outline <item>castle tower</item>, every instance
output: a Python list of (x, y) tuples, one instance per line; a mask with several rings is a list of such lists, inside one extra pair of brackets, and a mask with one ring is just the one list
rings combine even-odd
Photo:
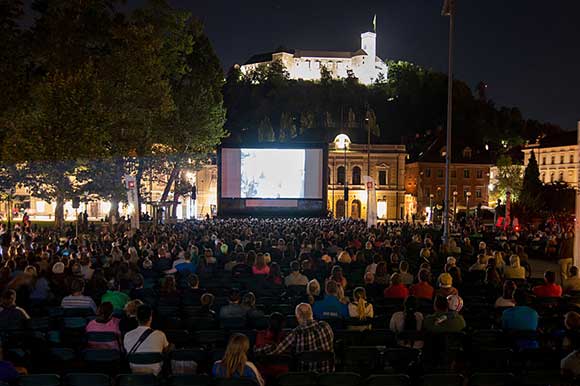
[(361, 49), (365, 51), (368, 55), (367, 60), (365, 63), (364, 70), (366, 76), (372, 83), (376, 78), (375, 64), (376, 56), (376, 32), (366, 32), (361, 34)]

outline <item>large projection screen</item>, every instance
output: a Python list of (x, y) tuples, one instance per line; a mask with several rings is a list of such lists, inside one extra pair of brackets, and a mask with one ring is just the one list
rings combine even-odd
[(314, 205), (316, 201), (321, 202), (325, 201), (324, 193), (325, 149), (321, 147), (266, 148), (254, 147), (220, 148), (220, 158), (219, 195), (220, 201), (227, 201), (229, 207), (235, 206), (239, 209), (250, 208), (277, 208), (289, 210), (304, 207), (308, 200), (310, 206)]

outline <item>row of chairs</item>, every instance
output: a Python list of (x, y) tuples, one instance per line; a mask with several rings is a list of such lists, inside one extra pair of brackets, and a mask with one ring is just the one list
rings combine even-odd
[[(575, 384), (573, 380), (563, 378), (556, 372), (530, 372), (516, 378), (512, 373), (475, 373), (467, 378), (460, 374), (437, 373), (414, 377), (402, 374), (372, 375), (365, 379), (356, 373), (345, 373), (322, 374), (308, 373), (288, 373), (277, 378), (274, 382), (277, 386), (416, 386), (551, 386), (566, 386)], [(113, 379), (106, 374), (92, 373), (70, 373), (63, 377), (53, 374), (42, 374), (23, 376), (18, 381), (19, 386), (157, 386), (257, 386), (256, 382), (247, 378), (215, 379), (205, 375), (184, 375), (172, 376), (165, 379), (148, 374), (121, 374)]]

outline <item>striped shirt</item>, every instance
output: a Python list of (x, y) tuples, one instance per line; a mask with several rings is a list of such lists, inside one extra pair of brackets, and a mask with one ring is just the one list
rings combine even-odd
[[(278, 355), (285, 352), (296, 353), (300, 353), (317, 351), (334, 352), (334, 335), (332, 329), (329, 324), (323, 321), (318, 322), (311, 320), (297, 327), (284, 338), (281, 342), (276, 345), (267, 346), (260, 349), (256, 349), (256, 353), (261, 353), (269, 355)], [(298, 363), (299, 371), (314, 371), (322, 373), (334, 372), (334, 361), (323, 361), (316, 363), (312, 362)]]
[(92, 298), (87, 296), (81, 295), (76, 296), (74, 295), (70, 295), (63, 298), (61, 303), (61, 307), (64, 308), (87, 309), (91, 309), (96, 313), (97, 308), (95, 303)]

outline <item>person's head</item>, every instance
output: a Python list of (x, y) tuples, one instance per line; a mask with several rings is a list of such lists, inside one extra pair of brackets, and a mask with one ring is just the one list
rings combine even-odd
[(399, 273), (394, 273), (391, 275), (390, 282), (391, 280), (391, 285), (399, 285), (403, 282), (402, 281), (401, 277)]
[(379, 277), (383, 278), (387, 276), (388, 271), (387, 270), (387, 266), (386, 262), (382, 261), (381, 261), (377, 264), (375, 272), (375, 277)]
[(403, 260), (403, 261), (400, 262), (399, 267), (399, 271), (402, 273), (407, 273), (409, 269), (409, 265), (408, 262)]
[(303, 324), (309, 321), (313, 320), (313, 314), (312, 307), (307, 303), (302, 303), (298, 304), (295, 310), (295, 315), (298, 322), (298, 324)]
[(524, 290), (520, 289), (516, 289), (514, 292), (513, 297), (516, 304), (516, 306), (523, 306), (527, 305), (528, 301), (528, 296), (526, 292)]
[(519, 268), (520, 266), (520, 260), (519, 256), (514, 254), (515, 255), (510, 256), (510, 266), (514, 268)]
[(270, 270), (269, 275), (270, 278), (274, 278), (281, 277), (281, 269), (279, 264), (275, 262), (272, 262), (270, 266)]
[(249, 292), (245, 294), (242, 299), (242, 305), (248, 308), (254, 309), (256, 306), (256, 297), (253, 292)]
[(133, 280), (134, 289), (135, 288), (137, 288), (138, 289), (143, 287), (145, 282), (144, 279), (144, 277), (140, 274), (136, 274)]
[(463, 307), (463, 300), (460, 296), (456, 295), (449, 295), (447, 298), (448, 306), (449, 310), (457, 312), (460, 312)]
[(108, 322), (111, 318), (113, 313), (113, 306), (111, 302), (103, 302), (98, 308), (97, 313), (97, 317), (100, 321), (104, 322)]
[(504, 283), (502, 297), (505, 299), (513, 299), (514, 292), (516, 288), (514, 281), (510, 280), (506, 280)]
[(308, 282), (307, 289), (307, 294), (313, 297), (316, 297), (320, 295), (321, 287), (320, 288), (320, 284), (317, 279), (313, 279)]
[(137, 319), (140, 326), (148, 326), (150, 327), (152, 320), (152, 309), (149, 305), (145, 304), (141, 304), (137, 309)]
[(571, 266), (569, 270), (570, 277), (577, 277), (579, 272), (578, 267), (574, 266)]
[(574, 311), (570, 311), (565, 314), (564, 322), (566, 329), (571, 330), (580, 330), (580, 314)]
[(85, 280), (80, 279), (74, 279), (71, 284), (71, 293), (74, 295), (78, 295), (83, 293), (85, 284), (84, 281)]
[(260, 269), (265, 267), (266, 266), (266, 262), (263, 254), (261, 253), (259, 253), (256, 255), (255, 266)]
[(554, 271), (546, 271), (544, 275), (545, 282), (548, 284), (554, 284), (556, 281), (556, 275)]
[(36, 267), (32, 266), (33, 265), (29, 265), (25, 268), (24, 272), (28, 275), (32, 277), (37, 277), (37, 272)]
[(281, 333), (284, 327), (286, 319), (286, 317), (282, 314), (278, 312), (275, 312), (270, 315), (269, 320), (269, 330), (272, 332), (277, 336)]
[(424, 269), (420, 269), (418, 274), (418, 278), (420, 282), (429, 282), (430, 278), (430, 273), (428, 270), (423, 268)]
[(364, 284), (373, 284), (374, 282), (374, 274), (371, 272), (369, 271), (365, 273), (364, 278)]
[(338, 296), (338, 284), (337, 282), (333, 280), (329, 280), (326, 284), (325, 291), (327, 296)]
[(205, 293), (201, 296), (200, 301), (201, 305), (207, 308), (209, 308), (213, 305), (215, 298), (213, 294), (209, 293)]
[(162, 293), (167, 294), (172, 293), (176, 291), (176, 282), (174, 277), (172, 276), (166, 276), (163, 283), (161, 290)]
[(240, 293), (237, 289), (233, 289), (230, 291), (229, 298), (229, 302), (232, 304), (239, 304), (240, 302)]
[(14, 306), (16, 302), (16, 291), (12, 289), (8, 289), (3, 292), (1, 297), (0, 300), (0, 305), (5, 308), (8, 307)]
[(366, 292), (365, 288), (361, 287), (357, 287), (353, 292), (353, 296), (357, 307), (358, 316), (360, 320), (366, 319), (367, 315), (366, 316), (367, 310)]
[(336, 265), (332, 267), (331, 274), (332, 279), (338, 281), (342, 280), (343, 276), (343, 272), (341, 267), (337, 265)]
[(123, 310), (124, 310), (125, 315), (129, 317), (136, 317), (137, 315), (137, 310), (140, 306), (144, 304), (141, 300), (137, 299), (135, 299), (126, 303)]
[(451, 267), (455, 266), (456, 264), (456, 258), (452, 256), (448, 256), (446, 261), (448, 266)]
[(447, 312), (449, 309), (449, 304), (447, 299), (445, 296), (437, 295), (434, 300), (434, 310), (437, 312)]
[(452, 276), (448, 273), (443, 273), (438, 277), (438, 281), (439, 287), (444, 288), (451, 288), (452, 286), (453, 281)]
[(189, 278), (188, 282), (191, 289), (197, 289), (199, 286), (199, 278), (196, 274), (192, 274)]
[(300, 265), (298, 261), (295, 260), (290, 263), (290, 269), (292, 273), (298, 273), (300, 269)]
[(247, 362), (247, 353), (250, 346), (248, 337), (243, 334), (236, 333), (231, 336), (226, 349), (222, 362), (225, 368), (225, 377), (230, 378), (235, 374), (243, 374), (245, 366)]

